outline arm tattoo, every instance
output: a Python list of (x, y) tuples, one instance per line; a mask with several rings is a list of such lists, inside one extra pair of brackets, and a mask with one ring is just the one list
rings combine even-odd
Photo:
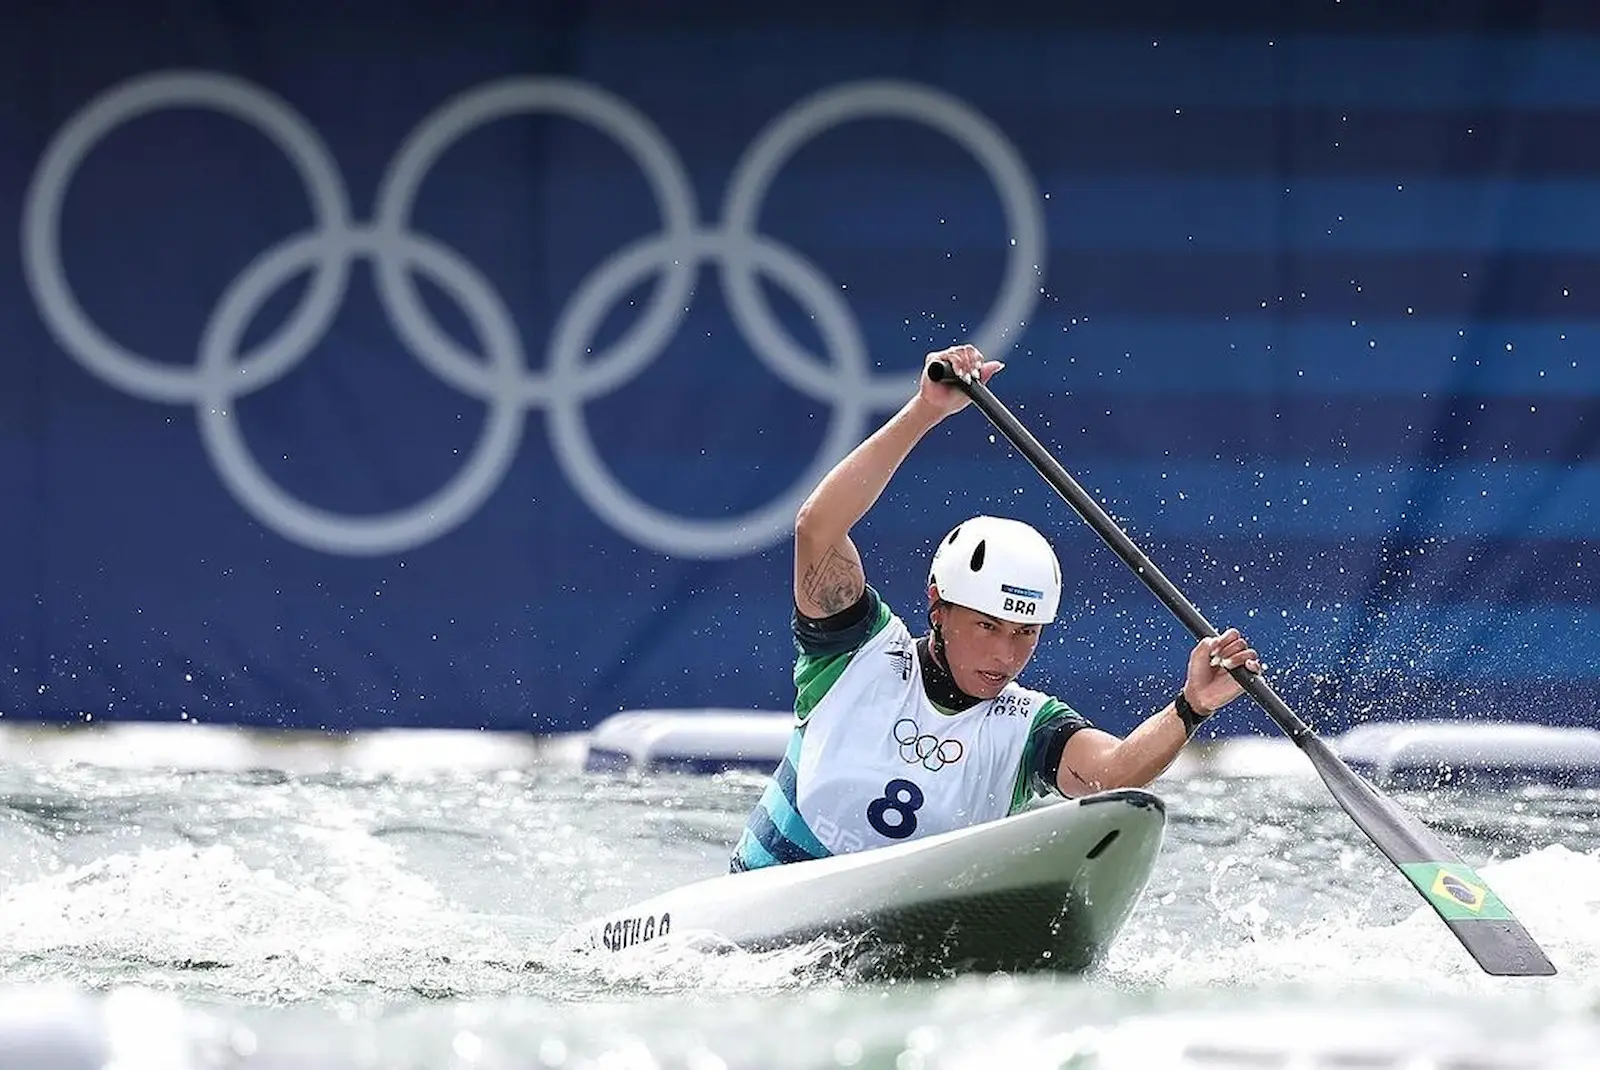
[(849, 607), (860, 597), (864, 578), (860, 568), (851, 558), (831, 546), (823, 559), (807, 566), (802, 578), (802, 592), (826, 615), (837, 613)]

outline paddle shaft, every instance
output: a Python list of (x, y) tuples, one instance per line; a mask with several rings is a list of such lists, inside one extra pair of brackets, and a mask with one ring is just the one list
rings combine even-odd
[[(1409, 880), (1485, 972), (1505, 976), (1546, 976), (1557, 972), (1548, 957), (1481, 879), (1428, 827), (1357, 774), (1293, 712), (1262, 676), (1241, 667), (1230, 670), (1243, 689), (1304, 752), (1333, 796), (1358, 827)], [(927, 375), (936, 382), (948, 381), (967, 394), (987, 418), (1140, 578), (1197, 639), (1213, 637), (1219, 632), (979, 379), (962, 380), (946, 362), (929, 364)]]
[[(1210, 638), (1220, 633), (1100, 506), (981, 381), (966, 382), (955, 375), (948, 363), (931, 364), (928, 375), (936, 382), (950, 381), (969, 395), (976, 406), (1060, 494), (1197, 639)], [(1238, 666), (1230, 673), (1275, 722), (1297, 743), (1312, 732), (1260, 675)]]

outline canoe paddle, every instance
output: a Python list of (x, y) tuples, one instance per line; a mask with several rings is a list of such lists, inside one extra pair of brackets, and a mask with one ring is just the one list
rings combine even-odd
[[(1499, 976), (1549, 976), (1557, 972), (1545, 953), (1482, 878), (1416, 817), (1375, 788), (1340, 759), (1260, 676), (1240, 666), (1231, 671), (1237, 682), (1306, 755), (1328, 789), (1354, 822), (1407, 878), (1486, 973)], [(948, 363), (936, 362), (928, 366), (928, 376), (936, 382), (950, 382), (969, 396), (974, 404), (1136, 574), (1198, 640), (1220, 634), (990, 390), (982, 381), (962, 379)]]

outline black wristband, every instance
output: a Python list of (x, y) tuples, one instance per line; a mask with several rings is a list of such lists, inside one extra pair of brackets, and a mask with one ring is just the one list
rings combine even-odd
[(1209, 714), (1203, 715), (1199, 714), (1188, 701), (1182, 688), (1172, 701), (1189, 737), (1192, 736)]

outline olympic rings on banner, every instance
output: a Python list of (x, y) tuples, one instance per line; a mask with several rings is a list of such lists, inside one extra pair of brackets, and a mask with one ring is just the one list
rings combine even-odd
[[(401, 145), (379, 184), (374, 220), (359, 222), (332, 154), (310, 123), (279, 97), (250, 82), (219, 73), (179, 71), (139, 76), (99, 94), (65, 123), (45, 150), (27, 192), (22, 221), (24, 272), (32, 295), (55, 341), (87, 370), (130, 396), (154, 402), (194, 405), (204, 447), (227, 488), (256, 519), (288, 539), (323, 552), (354, 555), (398, 553), (432, 541), (467, 520), (494, 491), (517, 453), (528, 409), (544, 409), (553, 453), (576, 493), (613, 529), (647, 548), (684, 558), (727, 558), (763, 549), (786, 536), (799, 503), (834, 462), (862, 438), (874, 411), (898, 406), (909, 393), (906, 374), (874, 374), (860, 326), (835, 285), (807, 257), (756, 230), (763, 201), (776, 175), (802, 144), (840, 123), (867, 118), (904, 119), (934, 128), (970, 151), (996, 185), (1011, 240), (1001, 287), (972, 340), (991, 357), (1008, 350), (1034, 309), (1045, 252), (1044, 219), (1035, 187), (1016, 149), (987, 119), (959, 99), (927, 87), (898, 81), (864, 81), (830, 87), (791, 107), (757, 135), (732, 173), (719, 225), (702, 227), (688, 170), (663, 134), (628, 102), (592, 84), (561, 78), (510, 78), (464, 92), (425, 117)], [(305, 187), (314, 218), (310, 229), (265, 248), (225, 289), (202, 332), (197, 359), (187, 367), (133, 351), (105, 334), (79, 303), (66, 275), (62, 236), (63, 207), (76, 171), (101, 140), (134, 118), (171, 108), (207, 108), (260, 129), (286, 155)], [(379, 298), (400, 340), (434, 376), (487, 406), (485, 425), (462, 468), (437, 491), (411, 506), (376, 515), (344, 514), (310, 506), (276, 484), (251, 454), (238, 422), (238, 400), (289, 374), (321, 342), (344, 302), (353, 264), (371, 262)], [(421, 184), (449, 146), (484, 123), (539, 112), (587, 123), (617, 142), (640, 166), (659, 208), (661, 227), (613, 253), (580, 283), (552, 326), (542, 368), (529, 367), (528, 350), (503, 297), (481, 271), (450, 247), (411, 228), (411, 215)], [(707, 263), (716, 265), (734, 323), (757, 358), (794, 390), (833, 408), (817, 457), (790, 487), (746, 515), (709, 519), (677, 515), (641, 501), (606, 468), (583, 407), (642, 374), (671, 341), (687, 310), (697, 273)], [(829, 362), (822, 363), (781, 325), (756, 280), (780, 285), (817, 324)], [(303, 273), (311, 280), (294, 310), (274, 333), (246, 350), (246, 329), (275, 292)], [(415, 284), (421, 275), (458, 303), (483, 351), (466, 349), (434, 321)], [(609, 310), (644, 280), (659, 280), (641, 316), (609, 347), (595, 352), (592, 343)]]

